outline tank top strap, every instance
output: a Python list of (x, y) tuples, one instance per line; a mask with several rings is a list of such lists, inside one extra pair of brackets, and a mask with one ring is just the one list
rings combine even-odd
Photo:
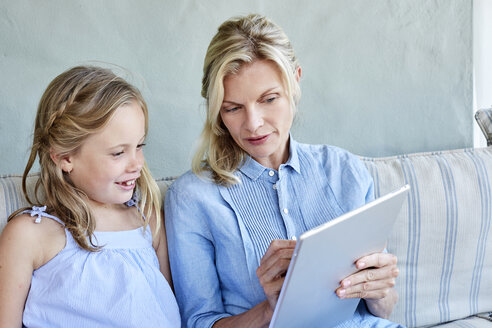
[(131, 199), (126, 202), (125, 203), (126, 206), (130, 207), (135, 206), (140, 214), (141, 214), (144, 221), (146, 219), (144, 214), (141, 209), (138, 205), (138, 203), (140, 199), (140, 195), (138, 191), (135, 191)]
[(46, 217), (51, 219), (59, 223), (65, 228), (65, 224), (58, 218), (45, 212), (47, 208), (47, 206), (38, 207), (33, 205), (32, 209), (23, 211), (22, 214), (30, 214), (31, 218), (37, 216), (34, 221), (36, 223), (40, 223), (42, 219), (42, 217)]

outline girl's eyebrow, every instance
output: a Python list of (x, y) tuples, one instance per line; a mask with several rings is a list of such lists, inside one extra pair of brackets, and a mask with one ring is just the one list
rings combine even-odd
[[(124, 143), (123, 144), (119, 144), (112, 146), (107, 149), (112, 150), (113, 150), (117, 148), (123, 147), (127, 147), (131, 145), (130, 144)], [(145, 135), (139, 140), (138, 144), (140, 144), (144, 142), (146, 137)]]

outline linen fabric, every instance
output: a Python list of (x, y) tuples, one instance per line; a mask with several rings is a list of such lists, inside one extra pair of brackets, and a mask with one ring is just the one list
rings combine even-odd
[[(173, 281), (184, 327), (210, 327), (219, 319), (244, 312), (267, 299), (255, 273), (261, 259), (273, 239), (285, 239), (297, 237), (305, 231), (358, 207), (373, 199), (373, 183), (370, 175), (357, 157), (341, 149), (331, 146), (299, 144), (290, 138), (290, 156), (287, 162), (279, 167), (278, 171), (264, 167), (250, 157), (236, 173), (242, 183), (229, 187), (219, 186), (209, 180), (200, 178), (190, 172), (183, 175), (168, 189), (165, 200), (166, 225)], [(362, 302), (353, 318), (338, 327), (398, 327), (388, 321), (372, 316)]]

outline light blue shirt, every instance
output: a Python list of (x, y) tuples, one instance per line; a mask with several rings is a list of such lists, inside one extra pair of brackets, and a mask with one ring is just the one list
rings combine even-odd
[[(166, 225), (170, 260), (175, 291), (181, 313), (183, 327), (210, 327), (219, 319), (244, 312), (267, 299), (255, 273), (261, 259), (273, 239), (289, 239), (360, 206), (373, 199), (373, 182), (371, 176), (357, 157), (341, 149), (332, 146), (299, 144), (291, 138), (289, 159), (276, 170), (264, 167), (250, 157), (236, 173), (242, 183), (228, 187), (220, 186), (209, 180), (198, 177), (191, 172), (184, 173), (169, 189), (165, 198)], [(399, 326), (369, 314), (362, 301), (353, 319), (340, 325), (340, 327), (391, 327)]]

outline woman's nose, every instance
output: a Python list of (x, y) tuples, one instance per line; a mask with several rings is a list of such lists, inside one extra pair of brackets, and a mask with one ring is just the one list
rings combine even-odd
[(263, 119), (262, 114), (260, 110), (254, 106), (249, 107), (251, 108), (247, 108), (246, 113), (246, 120), (245, 125), (248, 130), (252, 132), (255, 132), (258, 128), (262, 126), (264, 122)]

